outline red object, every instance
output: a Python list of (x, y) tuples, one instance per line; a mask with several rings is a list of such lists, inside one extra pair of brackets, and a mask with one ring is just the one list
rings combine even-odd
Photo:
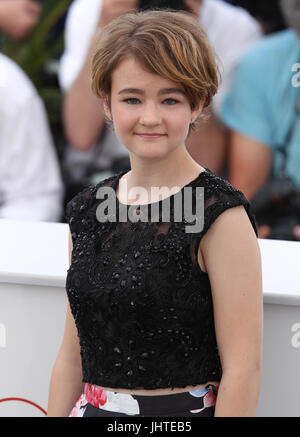
[(19, 401), (27, 403), (32, 405), (40, 410), (46, 415), (47, 415), (47, 412), (41, 407), (37, 404), (29, 400), (22, 398), (13, 397), (9, 398), (6, 398), (0, 399), (0, 402), (13, 401)]
[(85, 384), (84, 392), (87, 402), (91, 403), (94, 406), (98, 408), (100, 404), (101, 407), (102, 406), (106, 403), (107, 399), (106, 391), (97, 387), (96, 387), (89, 383)]

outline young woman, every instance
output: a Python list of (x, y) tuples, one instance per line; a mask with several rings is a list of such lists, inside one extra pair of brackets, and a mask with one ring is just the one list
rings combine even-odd
[[(255, 416), (260, 386), (262, 337), (262, 289), (261, 262), (255, 223), (247, 199), (228, 183), (194, 161), (186, 150), (185, 140), (210, 103), (218, 88), (218, 73), (214, 54), (198, 24), (188, 13), (152, 12), (123, 14), (104, 28), (92, 64), (92, 88), (103, 101), (107, 118), (130, 155), (131, 171), (117, 174), (83, 190), (68, 203), (66, 215), (70, 228), (70, 251), (72, 255), (66, 286), (69, 301), (64, 338), (52, 373), (48, 410), (49, 416), (243, 416)], [(196, 212), (193, 221), (186, 217), (186, 205)], [(105, 210), (107, 198), (104, 193), (116, 195)], [(140, 195), (136, 201), (132, 198), (132, 191), (138, 187)], [(128, 213), (126, 220), (120, 219), (120, 211)], [(166, 188), (162, 195), (152, 187)], [(187, 223), (198, 225), (191, 230)], [(158, 213), (153, 221), (153, 211)], [(178, 211), (183, 214), (178, 221)]]

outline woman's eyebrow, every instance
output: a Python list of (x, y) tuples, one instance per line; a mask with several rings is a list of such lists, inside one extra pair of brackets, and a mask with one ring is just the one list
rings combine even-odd
[[(164, 88), (166, 89), (161, 89), (158, 93), (158, 95), (161, 95), (173, 93), (184, 95), (185, 95), (184, 91), (178, 88)], [(144, 91), (139, 89), (133, 88), (127, 88), (122, 90), (117, 94), (135, 94), (144, 95), (145, 93)]]

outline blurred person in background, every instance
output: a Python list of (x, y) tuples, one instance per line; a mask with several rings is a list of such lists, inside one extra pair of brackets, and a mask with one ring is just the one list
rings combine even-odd
[(0, 31), (16, 40), (21, 40), (29, 35), (38, 22), (40, 17), (41, 9), (41, 5), (37, 1), (31, 0), (0, 0)]
[(280, 31), (285, 29), (286, 27), (285, 21), (280, 7), (280, 0), (270, 0), (266, 1), (258, 0), (231, 0), (231, 4), (235, 6), (241, 7), (247, 10), (253, 17), (257, 19), (261, 26), (264, 34), (268, 34)]
[[(58, 221), (62, 220), (64, 190), (58, 161), (50, 130), (46, 112), (42, 101), (34, 86), (27, 76), (15, 62), (0, 53), (0, 218), (22, 220), (45, 221)], [(11, 0), (12, 4), (17, 0)]]
[[(282, 161), (282, 154), (273, 152), (278, 146), (287, 147), (288, 153), (286, 172), (300, 191), (300, 117), (299, 112), (300, 82), (297, 78), (297, 65), (300, 61), (300, 0), (282, 0), (280, 5), (289, 29), (267, 36), (248, 51), (238, 67), (231, 90), (225, 101), (222, 112), (223, 121), (231, 130), (230, 140), (229, 179), (232, 185), (242, 191), (249, 200), (253, 199), (268, 182), (273, 171), (276, 176), (279, 172)], [(259, 227), (259, 238), (269, 238), (272, 234), (272, 228), (268, 225)], [(300, 226), (296, 225), (291, 229), (294, 239), (300, 240)]]
[[(90, 60), (102, 28), (115, 17), (139, 7), (138, 0), (74, 0), (67, 16), (65, 32), (65, 51), (60, 62), (59, 79), (64, 95), (64, 125), (66, 138), (68, 143), (64, 159), (64, 167), (66, 172), (71, 174), (73, 185), (68, 188), (67, 200), (73, 197), (82, 187), (84, 178), (90, 178), (85, 184), (96, 182), (124, 169), (130, 169), (130, 161), (125, 147), (118, 140), (114, 132), (105, 126), (103, 107), (91, 92)], [(220, 90), (214, 99), (212, 109), (214, 116), (207, 121), (199, 131), (191, 134), (187, 142), (187, 149), (193, 158), (216, 173), (220, 173), (224, 167), (226, 157), (227, 131), (220, 119), (220, 110), (223, 99), (229, 89), (235, 67), (247, 49), (261, 37), (262, 33), (260, 27), (247, 11), (227, 4), (220, 0), (186, 0), (185, 5), (200, 22), (221, 61), (222, 82)], [(98, 179), (91, 180), (94, 173)], [(74, 180), (80, 181), (75, 185)]]

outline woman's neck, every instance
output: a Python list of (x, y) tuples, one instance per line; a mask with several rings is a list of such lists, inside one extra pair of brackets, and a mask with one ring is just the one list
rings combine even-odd
[(182, 187), (195, 178), (205, 169), (194, 160), (187, 151), (185, 147), (176, 149), (172, 155), (168, 155), (165, 159), (160, 159), (159, 161), (149, 160), (140, 160), (137, 156), (131, 157), (131, 171), (122, 176), (119, 182), (120, 186), (118, 187), (121, 192), (122, 188), (122, 183), (126, 182), (128, 189), (139, 186), (145, 188), (149, 193), (152, 187), (160, 187), (165, 186), (171, 188), (174, 186), (178, 186)]

